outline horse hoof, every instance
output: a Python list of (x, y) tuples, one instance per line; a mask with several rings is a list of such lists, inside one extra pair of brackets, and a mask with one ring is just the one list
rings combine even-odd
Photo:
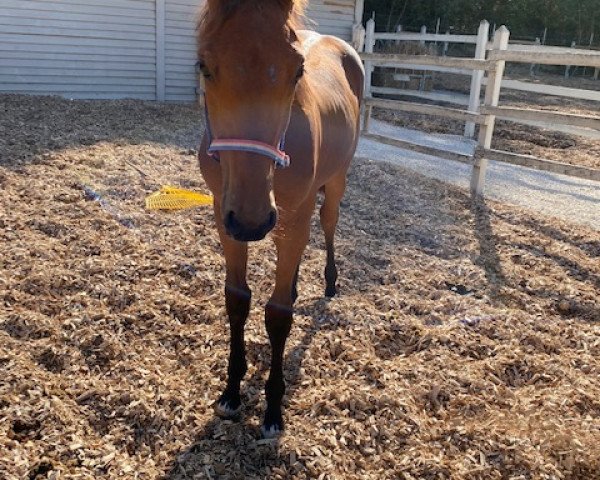
[(225, 419), (229, 419), (235, 417), (237, 417), (240, 413), (242, 408), (241, 403), (237, 408), (233, 408), (228, 401), (220, 401), (215, 404), (215, 413), (220, 417)]
[(283, 428), (278, 425), (274, 424), (269, 426), (265, 425), (261, 425), (261, 433), (264, 439), (275, 439), (280, 437), (283, 433)]

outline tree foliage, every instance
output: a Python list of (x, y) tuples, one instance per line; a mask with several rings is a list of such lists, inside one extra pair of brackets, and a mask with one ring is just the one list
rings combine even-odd
[(509, 29), (513, 37), (531, 38), (542, 37), (544, 29), (548, 29), (548, 44), (567, 45), (574, 41), (579, 45), (589, 45), (591, 33), (594, 33), (594, 45), (600, 45), (600, 0), (419, 0), (365, 0), (365, 20), (371, 17), (374, 11), (378, 31), (393, 31), (399, 24), (408, 29), (417, 29), (422, 25), (426, 25), (429, 31), (434, 30), (439, 18), (441, 31), (450, 30), (457, 33), (474, 33), (480, 21), (486, 19), (493, 25), (505, 24)]

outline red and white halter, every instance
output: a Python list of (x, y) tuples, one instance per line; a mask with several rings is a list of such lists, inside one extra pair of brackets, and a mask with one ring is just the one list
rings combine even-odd
[(206, 132), (208, 137), (208, 145), (207, 153), (216, 160), (219, 161), (219, 152), (224, 151), (237, 151), (253, 153), (264, 156), (274, 161), (276, 168), (287, 168), (290, 164), (290, 157), (284, 152), (285, 142), (285, 138), (287, 131), (287, 126), (277, 148), (269, 144), (258, 141), (242, 139), (213, 139), (212, 130), (211, 130), (207, 104), (205, 99)]

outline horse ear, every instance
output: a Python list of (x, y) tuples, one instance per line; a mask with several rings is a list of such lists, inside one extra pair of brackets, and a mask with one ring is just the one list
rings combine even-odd
[[(307, 21), (305, 12), (308, 4), (308, 0), (274, 0), (280, 4), (282, 9), (287, 15), (289, 24), (295, 29), (305, 29), (306, 21)], [(266, 2), (270, 0), (262, 0)]]

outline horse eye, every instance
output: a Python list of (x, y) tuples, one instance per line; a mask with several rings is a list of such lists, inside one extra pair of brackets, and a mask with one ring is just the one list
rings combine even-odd
[(305, 72), (304, 65), (301, 65), (298, 70), (295, 77), (295, 81), (297, 82), (301, 79)]
[(210, 79), (212, 76), (207, 66), (204, 62), (200, 60), (196, 64), (196, 70), (197, 72), (201, 72), (205, 79)]

